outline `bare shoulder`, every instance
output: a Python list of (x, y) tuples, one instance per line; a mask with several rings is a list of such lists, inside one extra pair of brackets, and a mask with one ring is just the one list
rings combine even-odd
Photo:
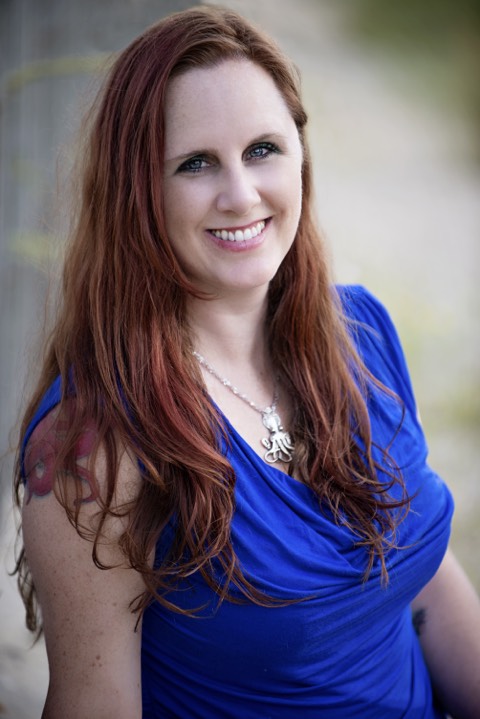
[[(82, 525), (92, 527), (92, 540), (81, 535), (69, 519), (65, 508), (56, 496), (55, 483), (56, 458), (63, 441), (64, 419), (57, 408), (42, 420), (30, 437), (25, 454), (25, 491), (22, 522), (26, 555), (41, 608), (50, 670), (50, 684), (45, 716), (81, 716), (84, 709), (80, 702), (88, 701), (90, 707), (98, 707), (98, 717), (107, 691), (112, 708), (117, 700), (125, 712), (115, 716), (140, 716), (140, 632), (136, 630), (137, 617), (130, 611), (130, 604), (144, 589), (142, 576), (130, 567), (120, 548), (118, 541), (125, 528), (125, 518), (111, 516), (104, 525), (99, 542), (99, 555), (102, 563), (112, 568), (100, 569), (92, 558), (93, 540), (97, 519), (101, 514), (101, 498), (104, 488), (105, 459), (100, 449), (93, 464), (90, 456), (96, 440), (94, 425), (86, 426), (75, 447), (75, 477), (64, 477), (67, 486), (70, 479), (82, 488), (80, 500), (77, 493), (72, 493), (72, 504), (80, 502), (79, 515)], [(135, 461), (123, 450), (119, 462), (113, 508), (124, 506), (135, 499), (141, 480)], [(74, 695), (79, 703), (75, 709), (70, 702)]]
[[(75, 445), (73, 470), (64, 471), (56, 462), (64, 440), (68, 418), (57, 406), (36, 427), (27, 444), (24, 461), (25, 475), (25, 490), (22, 517), (23, 534), (29, 563), (35, 564), (37, 560), (46, 565), (54, 558), (56, 565), (63, 560), (69, 560), (68, 548), (75, 549), (75, 561), (67, 572), (73, 572), (77, 566), (92, 571), (96, 568), (92, 560), (93, 539), (104, 507), (106, 463), (102, 448), (92, 457), (93, 450), (96, 445), (96, 431), (93, 423), (88, 423), (80, 434)], [(118, 547), (118, 541), (126, 526), (126, 510), (136, 498), (140, 489), (141, 478), (136, 462), (125, 449), (118, 448), (119, 459), (113, 496), (110, 505), (113, 514), (102, 524), (99, 541), (103, 554), (102, 563), (123, 567), (129, 566)], [(67, 512), (78, 513), (78, 527), (91, 530), (85, 532), (87, 539), (72, 525)], [(58, 499), (57, 487), (62, 486), (61, 496), (63, 500)], [(38, 576), (37, 580), (41, 585), (43, 581)]]
[[(68, 403), (61, 409), (59, 405), (53, 409), (36, 426), (29, 439), (26, 447), (23, 461), (25, 480), (25, 504), (28, 505), (32, 499), (46, 497), (53, 491), (56, 479), (57, 460), (65, 439), (70, 419), (71, 408)], [(81, 503), (93, 502), (99, 499), (102, 488), (102, 452), (99, 453), (95, 467), (91, 467), (91, 456), (96, 444), (96, 429), (93, 422), (87, 422), (76, 442), (75, 449), (75, 470), (73, 478), (83, 484)], [(121, 459), (117, 484), (118, 501), (128, 501), (134, 498), (139, 486), (140, 479), (137, 464), (123, 451)]]

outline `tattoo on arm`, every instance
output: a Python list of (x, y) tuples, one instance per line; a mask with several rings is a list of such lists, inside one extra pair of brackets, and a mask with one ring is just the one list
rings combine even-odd
[[(68, 425), (66, 420), (61, 418), (56, 412), (52, 412), (39, 423), (29, 439), (24, 460), (27, 494), (26, 501), (27, 505), (34, 495), (38, 497), (47, 496), (53, 489), (55, 478), (55, 461), (64, 440)], [(79, 460), (88, 458), (94, 448), (95, 434), (93, 427), (87, 427), (78, 439), (75, 449), (75, 472), (73, 476), (88, 485), (89, 495), (77, 501), (84, 503), (93, 501), (98, 498), (96, 483), (90, 471), (80, 464)]]
[(412, 621), (415, 632), (419, 636), (421, 635), (422, 629), (426, 622), (426, 608), (420, 608), (413, 612), (412, 617)]

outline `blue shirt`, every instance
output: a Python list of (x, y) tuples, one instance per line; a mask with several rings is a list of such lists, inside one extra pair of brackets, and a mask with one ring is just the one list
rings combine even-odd
[[(448, 488), (427, 464), (427, 446), (418, 418), (409, 376), (395, 328), (383, 306), (362, 287), (339, 288), (346, 315), (351, 319), (352, 338), (369, 371), (402, 398), (406, 416), (397, 434), (402, 409), (397, 401), (376, 390), (368, 398), (373, 440), (380, 448), (392, 444), (389, 450), (401, 469), (409, 495), (415, 495), (408, 516), (398, 527), (397, 548), (387, 553), (388, 586), (382, 586), (378, 561), (366, 582), (362, 581), (366, 563), (365, 550), (355, 545), (355, 538), (346, 527), (337, 525), (309, 488), (262, 460), (225, 419), (231, 441), (225, 451), (236, 475), (236, 508), (232, 524), (232, 542), (243, 571), (253, 583), (273, 597), (308, 599), (285, 607), (260, 607), (251, 603), (236, 604), (225, 600), (219, 607), (214, 593), (196, 573), (168, 598), (183, 608), (205, 607), (197, 617), (182, 616), (153, 602), (144, 613), (142, 636), (143, 719), (437, 719), (444, 716), (434, 705), (430, 680), (412, 624), (410, 602), (434, 575), (447, 548), (453, 504)], [(26, 435), (26, 441), (37, 423), (60, 400), (60, 382), (45, 397)], [(162, 554), (169, 540), (167, 536), (159, 542), (158, 551)]]

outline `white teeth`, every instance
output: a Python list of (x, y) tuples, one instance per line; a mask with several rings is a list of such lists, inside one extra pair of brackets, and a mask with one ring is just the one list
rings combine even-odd
[(244, 230), (226, 231), (228, 230), (211, 230), (212, 234), (219, 239), (226, 241), (238, 242), (252, 239), (258, 236), (262, 232), (265, 227), (265, 221), (261, 221)]

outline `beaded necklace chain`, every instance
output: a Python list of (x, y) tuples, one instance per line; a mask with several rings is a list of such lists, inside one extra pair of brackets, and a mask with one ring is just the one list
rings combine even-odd
[(201, 366), (226, 387), (236, 396), (261, 415), (264, 426), (269, 430), (270, 434), (269, 438), (261, 438), (261, 445), (267, 450), (263, 458), (269, 463), (282, 462), (287, 463), (292, 460), (294, 445), (289, 433), (285, 431), (282, 425), (280, 417), (276, 410), (279, 397), (277, 380), (274, 385), (274, 392), (271, 404), (263, 409), (261, 408), (246, 395), (239, 390), (231, 381), (226, 378), (221, 376), (215, 369), (201, 354), (194, 350), (193, 354)]

